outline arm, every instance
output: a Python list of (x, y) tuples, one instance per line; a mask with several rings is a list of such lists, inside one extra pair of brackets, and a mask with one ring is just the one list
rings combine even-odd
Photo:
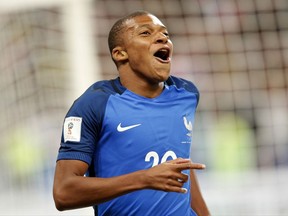
[(201, 193), (199, 184), (197, 179), (196, 174), (194, 170), (190, 170), (191, 188), (191, 201), (192, 199), (191, 207), (197, 214), (199, 216), (210, 216), (210, 213), (207, 206)]
[(83, 176), (88, 169), (88, 165), (82, 161), (72, 160), (59, 160), (56, 165), (53, 189), (53, 195), (56, 207), (59, 211), (70, 209), (85, 207), (101, 203), (136, 190), (139, 190), (147, 188), (166, 191), (169, 192), (177, 192), (184, 193), (186, 192), (182, 187), (184, 183), (188, 181), (188, 176), (182, 173), (181, 171), (187, 169), (202, 169), (204, 165), (198, 164), (192, 164), (189, 160), (181, 159), (177, 159), (159, 165), (146, 170), (141, 170), (128, 174), (110, 178), (86, 177)]
[(104, 202), (115, 197), (122, 195), (131, 191), (139, 189), (143, 187), (141, 181), (133, 181), (133, 178), (137, 179), (141, 179), (141, 172), (136, 173), (129, 175), (125, 175), (106, 179), (102, 178), (84, 177), (84, 175), (88, 169), (88, 165), (84, 162), (76, 160), (61, 160), (57, 162), (56, 166), (53, 189), (53, 195), (57, 210), (64, 210), (85, 207)]

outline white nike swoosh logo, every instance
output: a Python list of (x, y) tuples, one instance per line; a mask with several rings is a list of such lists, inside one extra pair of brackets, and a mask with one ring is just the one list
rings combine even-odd
[(121, 122), (117, 127), (117, 131), (119, 132), (123, 132), (136, 127), (140, 126), (142, 124), (137, 124), (123, 127), (121, 126)]

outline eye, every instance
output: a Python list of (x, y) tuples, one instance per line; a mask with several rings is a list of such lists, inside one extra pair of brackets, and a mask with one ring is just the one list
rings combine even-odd
[(141, 35), (150, 35), (150, 32), (148, 31), (144, 31), (139, 34)]
[(168, 32), (164, 32), (163, 34), (168, 38), (170, 37)]

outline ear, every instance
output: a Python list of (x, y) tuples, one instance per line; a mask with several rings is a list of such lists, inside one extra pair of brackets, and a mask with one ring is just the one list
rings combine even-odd
[(113, 60), (117, 62), (121, 61), (124, 61), (128, 59), (128, 54), (122, 47), (118, 46), (116, 47), (112, 50), (112, 58), (115, 59)]

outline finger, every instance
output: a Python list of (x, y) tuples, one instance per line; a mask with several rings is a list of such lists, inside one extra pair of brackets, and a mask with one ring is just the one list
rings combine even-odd
[(196, 169), (201, 170), (206, 168), (207, 167), (203, 164), (197, 163), (193, 163), (189, 162), (191, 163), (186, 163), (180, 164), (179, 163), (178, 168), (180, 171), (185, 170), (192, 169)]
[(207, 167), (203, 164), (198, 163), (194, 163), (190, 160), (192, 159), (186, 158), (177, 158), (177, 159), (169, 161), (170, 163), (175, 164), (186, 164), (188, 165), (186, 166), (190, 166), (187, 164), (193, 164), (192, 165), (190, 168), (188, 167), (185, 169), (204, 169)]
[(168, 187), (170, 188), (164, 191), (171, 192), (186, 193), (187, 193), (187, 189), (182, 187), (175, 187), (171, 186), (173, 187)]
[(175, 178), (173, 178), (180, 182), (185, 183), (188, 181), (189, 177), (188, 175), (180, 172), (178, 175), (175, 175)]
[(190, 159), (185, 158), (187, 159), (181, 158), (177, 158), (173, 160), (166, 161), (166, 163), (174, 164), (178, 164), (190, 162)]
[(179, 158), (169, 161), (168, 162), (168, 163), (177, 164), (188, 163), (192, 161), (188, 158)]
[(183, 186), (184, 182), (180, 179), (170, 179), (168, 185), (171, 186), (181, 188)]
[(181, 188), (181, 193), (187, 193), (187, 189), (185, 188)]
[(185, 182), (184, 182), (180, 179), (169, 179), (169, 182), (166, 183), (168, 183), (166, 188), (163, 190), (170, 192), (168, 191), (172, 192), (185, 193), (187, 193), (187, 189), (185, 188), (183, 188), (183, 186)]
[(189, 168), (192, 169), (205, 169), (206, 167), (206, 165), (204, 164), (196, 163), (192, 163), (191, 167)]

